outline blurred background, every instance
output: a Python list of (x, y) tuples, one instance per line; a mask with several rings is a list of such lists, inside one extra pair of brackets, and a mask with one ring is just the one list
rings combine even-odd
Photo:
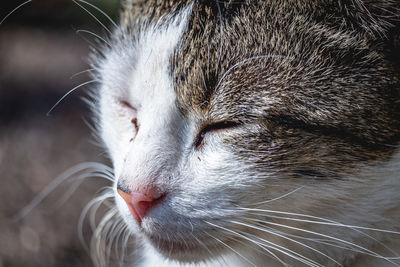
[[(12, 13), (0, 26), (0, 194), (0, 267), (9, 266), (92, 266), (89, 256), (78, 238), (78, 221), (82, 210), (100, 188), (108, 184), (98, 179), (85, 181), (68, 200), (59, 206), (54, 205), (71, 187), (71, 183), (62, 184), (21, 220), (15, 220), (15, 216), (57, 176), (74, 165), (88, 161), (102, 162), (109, 165), (102, 149), (95, 144), (95, 139), (85, 121), (90, 121), (90, 111), (82, 100), (91, 86), (79, 88), (66, 98), (46, 117), (46, 114), (63, 95), (74, 87), (91, 79), (87, 72), (72, 76), (89, 68), (87, 59), (90, 52), (90, 43), (98, 46), (98, 40), (91, 35), (77, 30), (88, 30), (103, 36), (107, 33), (99, 23), (84, 10), (71, 0), (33, 0)], [(119, 0), (88, 0), (118, 21)], [(15, 0), (0, 0), (0, 21), (15, 8), (24, 2)], [(109, 27), (110, 22), (88, 5), (80, 3)], [(90, 234), (84, 225), (84, 232), (88, 239)]]

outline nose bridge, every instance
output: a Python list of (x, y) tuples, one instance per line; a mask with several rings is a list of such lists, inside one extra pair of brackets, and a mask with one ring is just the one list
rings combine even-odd
[(152, 125), (147, 125), (140, 128), (136, 137), (131, 145), (128, 153), (125, 159), (122, 170), (120, 179), (124, 179), (125, 184), (131, 189), (137, 187), (145, 187), (150, 184), (164, 183), (166, 179), (174, 169), (178, 163), (182, 148), (181, 143), (181, 137), (182, 127), (176, 122), (166, 122), (162, 123), (156, 123)]

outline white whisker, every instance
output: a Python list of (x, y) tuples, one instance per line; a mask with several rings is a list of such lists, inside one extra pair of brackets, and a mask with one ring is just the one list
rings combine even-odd
[(115, 23), (113, 19), (102, 10), (98, 7), (86, 1), (82, 0), (75, 0), (85, 4), (90, 6), (99, 12), (111, 22), (115, 28), (118, 28), (117, 24)]
[(90, 46), (89, 47), (89, 48), (92, 54), (95, 54), (104, 56), (103, 51), (98, 45), (96, 45), (99, 43), (97, 39), (97, 44), (94, 43), (92, 42), (82, 34), (80, 33), (75, 33)]
[(47, 113), (47, 114), (45, 115), (50, 116), (50, 113), (55, 109), (58, 104), (62, 101), (69, 95), (76, 90), (84, 86), (92, 83), (99, 82), (98, 80), (91, 80), (86, 82), (85, 82), (75, 87), (62, 96), (50, 109)]
[(320, 265), (316, 262), (303, 256), (300, 254), (289, 249), (273, 243), (267, 240), (254, 236), (256, 238), (263, 241), (263, 243), (261, 243), (251, 239), (244, 235), (230, 229), (208, 222), (205, 222), (213, 226), (221, 229), (238, 236), (243, 238), (255, 244), (261, 245), (262, 247), (267, 246), (265, 247), (270, 248), (278, 251), (288, 256), (298, 260), (310, 266), (323, 266), (321, 265)]
[(85, 11), (99, 23), (111, 36), (112, 34), (112, 33), (100, 20), (87, 9), (85, 7), (78, 3), (78, 1), (82, 3), (84, 3), (88, 4), (88, 3), (81, 0), (71, 0)]
[(248, 220), (251, 220), (263, 223), (264, 224), (268, 224), (282, 227), (307, 233), (323, 237), (337, 241), (360, 249), (361, 251), (366, 252), (375, 257), (383, 259), (393, 264), (397, 264), (392, 261), (392, 260), (366, 248), (351, 242), (341, 239), (328, 235), (308, 230), (300, 228), (282, 224), (275, 223), (267, 221), (263, 221), (255, 219), (248, 218)]
[[(92, 213), (97, 211), (97, 209), (105, 200), (113, 198), (114, 196), (113, 192), (111, 188), (105, 188), (104, 193), (90, 201), (84, 208), (82, 211), (78, 221), (78, 233), (79, 239), (86, 249), (88, 249), (88, 248), (84, 239), (83, 230), (84, 221), (89, 211), (94, 207), (96, 208), (92, 211)], [(91, 225), (92, 231), (93, 229), (94, 231), (95, 227), (92, 222)]]
[(307, 248), (329, 259), (337, 264), (337, 265), (342, 266), (344, 266), (338, 262), (337, 261), (326, 254), (318, 250), (300, 242), (282, 235), (265, 229), (260, 227), (244, 223), (236, 221), (229, 221), (235, 224), (241, 225), (249, 228), (254, 229), (265, 232), (270, 234), (275, 235), (290, 241), (295, 243), (299, 245)]
[[(360, 230), (358, 230), (364, 228), (359, 226), (355, 227), (348, 225), (346, 225), (333, 221), (327, 219), (319, 218), (317, 219), (323, 220), (328, 222), (323, 222), (307, 220), (295, 218), (286, 217), (271, 215), (261, 213), (253, 212), (255, 213), (252, 212), (248, 214), (277, 219), (281, 219), (298, 222), (302, 222), (316, 224), (322, 224), (340, 227), (350, 228), (352, 230), (376, 242), (376, 243), (381, 245), (386, 249), (395, 255), (397, 255), (397, 253), (377, 239)], [(385, 232), (389, 230), (374, 229), (372, 228), (367, 228), (362, 230), (372, 230), (370, 231), (382, 230), (379, 232)], [(305, 216), (300, 214), (299, 214), (296, 216)]]
[[(110, 241), (106, 239), (108, 238), (102, 239), (104, 233), (108, 233), (112, 226), (114, 222), (113, 221), (114, 216), (119, 212), (115, 209), (113, 209), (106, 213), (101, 220), (99, 224), (96, 228), (93, 234), (91, 241), (91, 254), (93, 259), (97, 259), (101, 262), (98, 262), (100, 266), (107, 266), (108, 256), (110, 256), (106, 254), (105, 242)], [(103, 258), (106, 257), (105, 259)]]
[(0, 22), (0, 27), (6, 19), (16, 11), (20, 8), (29, 3), (30, 2), (32, 2), (32, 0), (27, 0), (29, 1), (23, 2), (23, 3), (19, 5), (6, 15)]
[(61, 206), (69, 199), (82, 183), (85, 180), (92, 178), (103, 178), (108, 181), (113, 182), (113, 177), (112, 177), (108, 174), (106, 174), (102, 172), (98, 172), (98, 170), (97, 170), (90, 172), (79, 175), (80, 176), (73, 177), (73, 181), (72, 179), (65, 181), (66, 183), (70, 182), (74, 182), (67, 192), (64, 193), (58, 201), (54, 204), (53, 205), (53, 210), (58, 208)]
[[(308, 215), (295, 213), (278, 211), (270, 210), (259, 209), (247, 208), (239, 207), (240, 210), (252, 211), (256, 211), (268, 213), (273, 213), (289, 215), (303, 217), (325, 221), (323, 222), (308, 220), (292, 218), (284, 217), (278, 217), (284, 219), (297, 221), (301, 222), (305, 222), (317, 224), (327, 225), (341, 227), (358, 229), (362, 230), (366, 230), (380, 232), (393, 234), (400, 235), (400, 232), (389, 230), (374, 228), (365, 227), (352, 225), (348, 225), (337, 222), (327, 219), (319, 217)], [(262, 213), (258, 213), (258, 215), (263, 215)]]
[(90, 73), (94, 71), (95, 69), (93, 68), (89, 68), (91, 69), (87, 69), (76, 73), (69, 78), (71, 79), (75, 78), (75, 77), (85, 73)]
[(305, 187), (303, 186), (301, 186), (296, 189), (289, 192), (281, 196), (277, 197), (276, 198), (264, 201), (255, 203), (253, 204), (252, 205), (256, 206), (264, 204), (275, 201), (279, 200), (295, 193), (301, 189)]
[[(205, 232), (207, 235), (215, 240), (219, 243), (226, 247), (232, 251), (241, 258), (245, 260), (247, 262), (253, 266), (257, 267), (256, 266), (256, 265), (233, 248), (218, 238), (206, 232)], [(212, 225), (211, 223), (207, 222), (205, 223), (208, 223)]]
[(86, 33), (91, 35), (97, 38), (106, 44), (110, 47), (111, 47), (111, 44), (103, 38), (97, 34), (93, 32), (86, 30), (81, 29), (76, 31), (77, 34), (82, 33)]
[[(257, 243), (258, 244), (254, 244), (258, 247), (256, 248), (252, 248), (256, 251), (271, 258), (274, 258), (285, 266), (290, 266), (280, 258), (275, 253), (271, 251), (267, 245), (261, 245)], [(249, 244), (244, 242), (245, 241), (235, 239), (235, 241), (242, 244), (247, 247), (248, 247)], [(247, 234), (241, 231), (238, 231), (238, 232), (244, 235)], [(253, 243), (252, 240), (251, 243)], [(245, 240), (247, 240), (246, 238)]]
[(199, 246), (201, 246), (210, 254), (211, 258), (215, 258), (215, 254), (211, 252), (211, 251), (204, 242), (203, 242), (194, 235), (193, 232), (189, 234), (201, 245)]
[[(32, 210), (34, 208), (40, 203), (53, 191), (60, 185), (68, 179), (72, 178), (79, 173), (83, 171), (86, 171), (95, 170), (91, 173), (95, 173), (101, 169), (108, 168), (106, 165), (100, 163), (94, 162), (86, 162), (84, 163), (78, 164), (62, 173), (50, 182), (31, 202), (27, 205), (15, 216), (14, 220), (19, 220), (23, 218), (29, 214)], [(83, 175), (82, 177), (88, 177)], [(99, 176), (97, 177), (104, 178)]]
[(122, 267), (125, 262), (126, 252), (128, 248), (128, 243), (131, 238), (131, 235), (126, 225), (125, 226), (123, 234), (123, 238), (121, 246), (120, 246), (122, 250), (120, 265)]
[[(303, 263), (308, 266), (321, 267), (322, 265), (294, 251), (278, 245), (274, 243), (268, 241), (264, 239), (254, 235), (240, 231), (243, 235), (245, 235), (249, 236), (249, 240), (257, 244), (262, 247), (267, 247), (283, 254), (293, 259)], [(285, 266), (290, 266), (289, 264), (285, 263)], [(252, 240), (257, 239), (261, 241)], [(250, 239), (250, 237), (252, 238), (254, 239)]]
[(107, 241), (107, 249), (106, 253), (108, 261), (108, 265), (106, 266), (110, 266), (111, 255), (113, 246), (116, 248), (118, 247), (118, 243), (119, 237), (121, 234), (124, 228), (124, 224), (119, 219), (115, 219), (111, 227), (107, 233), (106, 232), (106, 237), (105, 237)]

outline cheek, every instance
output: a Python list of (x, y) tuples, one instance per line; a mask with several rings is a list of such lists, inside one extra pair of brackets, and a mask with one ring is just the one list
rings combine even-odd
[[(185, 188), (186, 193), (190, 193), (194, 196), (202, 196), (202, 199), (209, 199), (211, 206), (216, 205), (224, 205), (227, 207), (232, 204), (240, 206), (247, 206), (266, 201), (272, 201), (284, 195), (300, 189), (303, 184), (296, 180), (285, 179), (274, 169), (267, 165), (254, 164), (249, 160), (245, 160), (237, 155), (234, 145), (230, 145), (218, 138), (209, 139), (205, 147), (195, 153), (190, 157), (188, 166), (185, 170), (184, 177), (193, 177), (191, 180), (181, 181), (181, 186)], [(273, 203), (280, 204), (285, 203), (285, 201), (279, 203), (274, 201)], [(217, 198), (220, 203), (213, 203)]]
[(207, 144), (198, 151), (194, 151), (188, 159), (188, 163), (185, 167), (182, 177), (192, 177), (189, 179), (181, 181), (183, 185), (188, 184), (192, 187), (205, 192), (207, 191), (220, 190), (221, 193), (228, 192), (228, 195), (230, 190), (240, 188), (246, 185), (249, 185), (255, 182), (249, 174), (248, 176), (246, 170), (250, 166), (247, 166), (238, 159), (233, 152), (230, 147), (220, 141), (219, 137), (214, 137), (207, 140)]
[(138, 126), (134, 123), (136, 119), (136, 112), (132, 112), (129, 108), (123, 107), (120, 103), (116, 102), (110, 101), (111, 103), (105, 108), (104, 114), (101, 115), (101, 136), (104, 141), (107, 148), (108, 148), (110, 157), (114, 164), (115, 169), (116, 173), (121, 167), (118, 163), (122, 163), (128, 152), (130, 146), (133, 142), (138, 132)]

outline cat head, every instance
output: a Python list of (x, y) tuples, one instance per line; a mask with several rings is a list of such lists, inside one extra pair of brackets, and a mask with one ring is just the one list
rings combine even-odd
[[(400, 199), (391, 192), (399, 184), (390, 165), (395, 154), (400, 130), (400, 92), (398, 67), (396, 63), (396, 25), (400, 5), (395, 1), (358, 1), (351, 1), (190, 1), (125, 1), (120, 27), (116, 29), (110, 45), (96, 60), (97, 77), (101, 82), (98, 98), (99, 131), (113, 163), (115, 172), (115, 199), (120, 213), (129, 228), (167, 258), (184, 262), (204, 261), (221, 254), (260, 246), (260, 242), (274, 253), (283, 254), (275, 245), (286, 242), (295, 247), (295, 243), (287, 239), (289, 235), (307, 236), (304, 231), (297, 230), (301, 216), (312, 216), (357, 226), (361, 221), (374, 228), (383, 215), (376, 210), (389, 205), (398, 205)], [(357, 239), (359, 232), (336, 228), (338, 233)], [(391, 199), (379, 199), (372, 189), (378, 187), (385, 191)], [(300, 227), (326, 234), (319, 225), (301, 225)], [(288, 225), (291, 217), (298, 224)]]

